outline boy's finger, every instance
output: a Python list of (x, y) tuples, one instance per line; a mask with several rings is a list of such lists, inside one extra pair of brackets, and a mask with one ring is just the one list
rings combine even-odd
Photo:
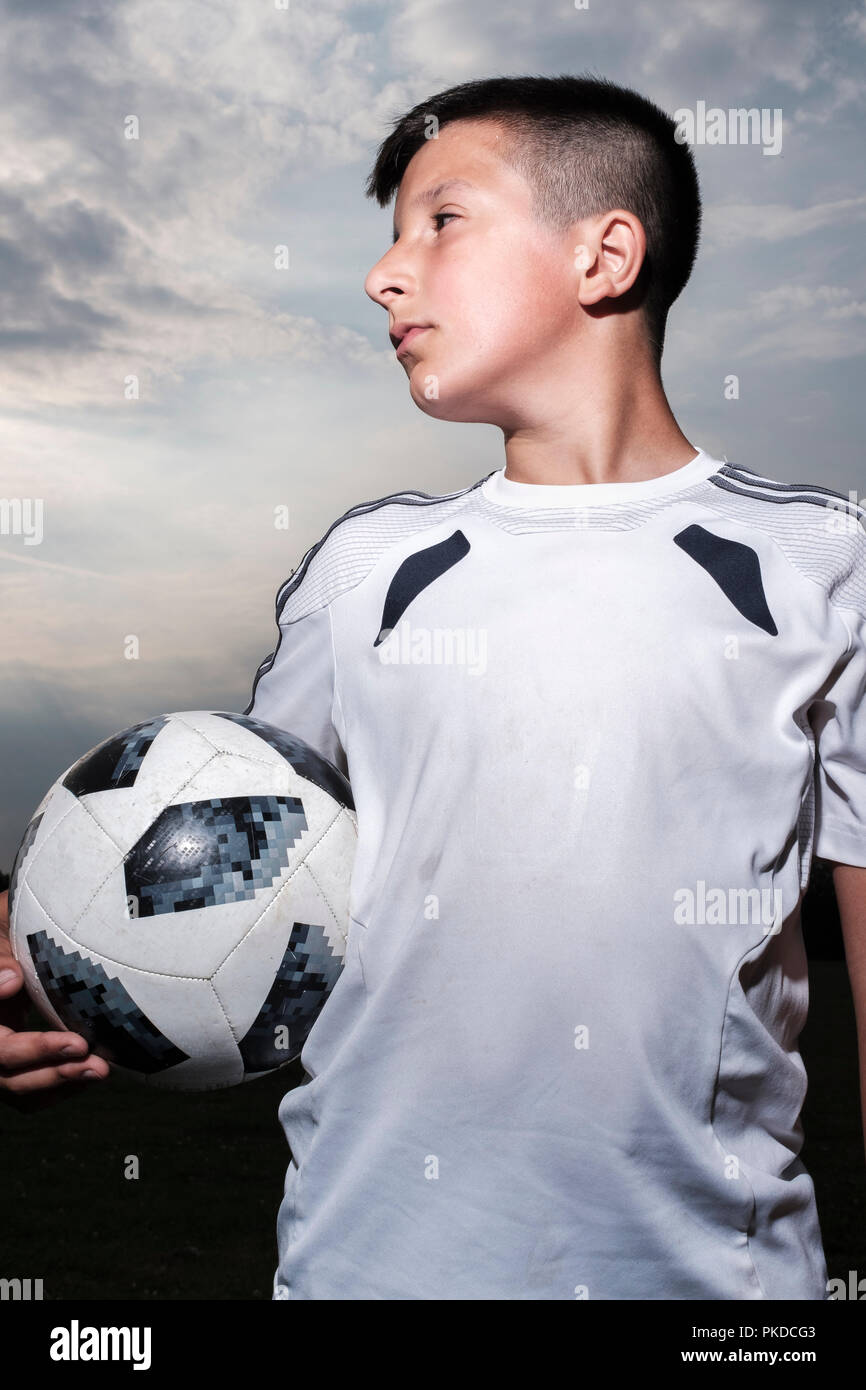
[[(78, 1062), (87, 1059), (90, 1055), (86, 1040), (74, 1033), (59, 1033), (55, 1031), (24, 1031), (0, 1027), (0, 1074), (28, 1067), (45, 1066), (49, 1061), (56, 1065), (66, 1062)], [(108, 1066), (103, 1062), (96, 1069), (101, 1070)]]
[[(76, 1062), (70, 1061), (60, 1064), (49, 1064), (43, 1059), (42, 1064), (26, 1065), (13, 1069), (11, 1075), (0, 1070), (0, 1091), (4, 1096), (27, 1094), (34, 1091), (57, 1088), (64, 1089), (66, 1083), (89, 1083), (107, 1080), (108, 1068), (104, 1060), (88, 1055)], [(92, 1072), (92, 1076), (85, 1074)]]
[(20, 989), (23, 983), (23, 975), (20, 968), (11, 956), (0, 953), (0, 997), (12, 994), (15, 990)]

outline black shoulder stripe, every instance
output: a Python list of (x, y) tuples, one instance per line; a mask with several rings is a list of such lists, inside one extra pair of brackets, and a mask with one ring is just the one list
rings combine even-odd
[[(765, 489), (770, 492), (795, 492), (799, 494), (815, 494), (816, 499), (825, 496), (844, 502), (847, 506), (859, 511), (866, 511), (860, 504), (853, 504), (842, 494), (834, 489), (811, 483), (784, 483), (765, 478), (749, 470), (737, 465), (725, 465), (715, 476), (723, 475), (743, 484), (747, 488)], [(737, 475), (742, 472), (749, 473), (749, 478), (741, 478)], [(759, 490), (753, 495), (763, 495)], [(775, 502), (775, 497), (766, 499)], [(808, 497), (802, 500), (813, 500)]]
[(807, 488), (794, 484), (776, 484), (774, 490), (788, 495), (773, 495), (747, 484), (741, 479), (731, 480), (731, 475), (722, 476), (721, 471), (711, 476), (707, 481), (720, 488), (740, 495), (772, 504), (809, 503), (827, 508), (831, 506), (830, 498), (842, 502), (850, 514), (856, 514), (862, 522), (866, 515), (866, 509), (859, 505), (852, 504), (838, 492), (816, 486)]
[(725, 459), (723, 468), (718, 471), (725, 471), (725, 469), (735, 469), (740, 472), (745, 472), (750, 474), (756, 478), (760, 476), (756, 470), (750, 469), (747, 466), (734, 464)]

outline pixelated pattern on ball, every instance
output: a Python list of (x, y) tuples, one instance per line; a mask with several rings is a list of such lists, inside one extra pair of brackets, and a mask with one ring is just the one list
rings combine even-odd
[(350, 783), (334, 765), (319, 755), (309, 744), (287, 732), (251, 717), (235, 713), (215, 712), (217, 716), (235, 723), (251, 731), (281, 754), (299, 774), (321, 788), (342, 805), (354, 811), (355, 807)]
[(28, 853), (36, 837), (44, 812), (40, 813), (32, 818), (25, 832), (13, 863), (9, 886), (9, 894), (7, 903), (10, 922), (18, 879)]
[(145, 756), (160, 731), (167, 721), (166, 716), (157, 716), (109, 738), (76, 762), (63, 779), (63, 785), (77, 798), (93, 793), (132, 786), (135, 782)]
[(110, 1055), (107, 1059), (137, 1072), (156, 1073), (186, 1060), (188, 1055), (167, 1039), (137, 1005), (119, 980), (108, 975), (103, 967), (78, 951), (67, 952), (42, 930), (26, 937), (39, 980), (51, 1006), (67, 1027), (85, 1037), (91, 1049), (100, 1044)]
[[(238, 1046), (247, 1074), (269, 1070), (295, 1058), (300, 1052), (312, 1025), (343, 968), (343, 959), (333, 952), (323, 929), (318, 925), (295, 922), (289, 943), (272, 986), (259, 1014)], [(277, 1029), (287, 1029), (287, 1046), (277, 1046)]]
[(140, 918), (248, 900), (275, 882), (289, 862), (289, 853), (308, 826), (301, 801), (296, 797), (263, 795), (252, 797), (216, 798), (166, 807), (125, 857), (124, 866), (127, 897), (135, 897), (137, 905), (134, 915)]

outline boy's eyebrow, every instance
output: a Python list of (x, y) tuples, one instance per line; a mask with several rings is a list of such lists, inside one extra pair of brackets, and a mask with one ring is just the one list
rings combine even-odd
[[(475, 185), (463, 178), (453, 177), (443, 181), (433, 187), (415, 195), (408, 206), (412, 207), (428, 205), (435, 201), (446, 189), (453, 187), (460, 187), (474, 189)], [(392, 245), (398, 238), (398, 234), (395, 226), (393, 230)]]

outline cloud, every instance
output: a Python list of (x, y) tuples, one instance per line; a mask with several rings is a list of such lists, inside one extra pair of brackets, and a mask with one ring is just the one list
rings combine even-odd
[(6, 6), (2, 175), (4, 190), (0, 196), (0, 272), (4, 286), (0, 404), (67, 406), (121, 403), (126, 379), (135, 376), (145, 397), (181, 380), (185, 369), (242, 361), (325, 362), (337, 354), (375, 368), (377, 360), (364, 337), (342, 326), (273, 307), (292, 281), (274, 267), (275, 247), (287, 243), (291, 254), (316, 246), (313, 234), (296, 231), (298, 219), (272, 215), (266, 230), (253, 213), (304, 160), (323, 170), (352, 163), (368, 153), (379, 99), (372, 61), (372, 37), (348, 30), (349, 11), (244, 9), (225, 2), (190, 6), (144, 3), (104, 6), (57, 5), (47, 23), (43, 9)]
[[(741, 364), (748, 363), (751, 371), (780, 372), (794, 367), (836, 362), (855, 363), (866, 350), (861, 320), (866, 316), (866, 305), (846, 287), (787, 282), (765, 290), (742, 287), (725, 303), (720, 300), (708, 307), (699, 333), (682, 332), (682, 344), (694, 362), (724, 361), (726, 371), (739, 372)], [(822, 396), (822, 406), (827, 409), (830, 402)], [(784, 418), (790, 419), (786, 404)]]
[(843, 19), (844, 24), (856, 39), (866, 43), (866, 4), (860, 4), (853, 8)]
[(777, 243), (798, 239), (828, 228), (847, 234), (866, 219), (866, 195), (858, 195), (801, 207), (780, 203), (742, 203), (714, 204), (707, 217), (706, 234), (702, 251), (713, 252), (741, 246), (751, 241)]

